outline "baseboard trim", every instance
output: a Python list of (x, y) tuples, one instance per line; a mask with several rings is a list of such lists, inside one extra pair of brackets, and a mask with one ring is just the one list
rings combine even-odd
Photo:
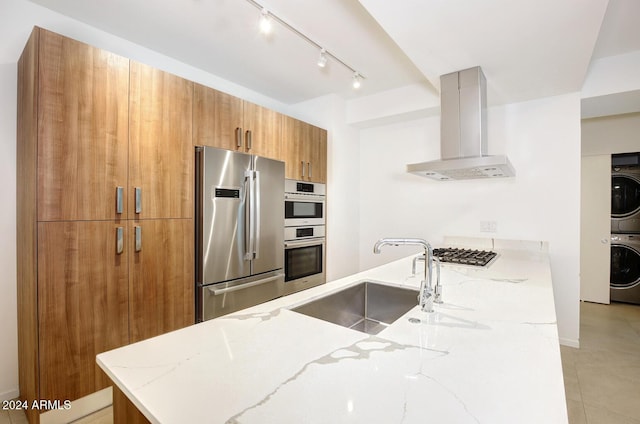
[(573, 339), (559, 338), (559, 343), (562, 345), (574, 348), (580, 348), (579, 339)]
[(18, 388), (16, 388), (11, 390), (0, 393), (0, 401), (4, 401), (14, 399), (18, 397), (19, 396), (19, 392)]
[(40, 424), (63, 424), (70, 423), (107, 407), (112, 404), (112, 388), (108, 387), (98, 392), (96, 392), (72, 402), (70, 409), (52, 410), (44, 413), (40, 415)]

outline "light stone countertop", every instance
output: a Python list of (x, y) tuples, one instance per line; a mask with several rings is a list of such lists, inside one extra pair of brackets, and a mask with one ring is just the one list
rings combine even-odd
[[(418, 305), (375, 337), (290, 311), (292, 307), (364, 280), (383, 282), (393, 285), (418, 287), (423, 264), (418, 264), (418, 276), (411, 276), (411, 262), (415, 255), (245, 310), (98, 355), (96, 362), (152, 423), (426, 423), (568, 423), (548, 254), (544, 243), (491, 241), (489, 246), (475, 244), (471, 247), (493, 248), (501, 255), (487, 270), (446, 265), (442, 267), (443, 301), (431, 315), (420, 311)], [(421, 319), (419, 324), (409, 322), (409, 317)], [(462, 240), (467, 247), (473, 240)]]

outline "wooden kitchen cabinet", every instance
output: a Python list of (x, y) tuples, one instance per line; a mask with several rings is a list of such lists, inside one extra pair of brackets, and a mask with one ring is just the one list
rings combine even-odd
[[(244, 107), (243, 111), (245, 130), (245, 140), (246, 152), (265, 157), (275, 159), (280, 158), (282, 150), (282, 117), (284, 116), (277, 112), (249, 102), (243, 101)], [(247, 138), (247, 131), (249, 131), (250, 139)]]
[(194, 134), (193, 145), (218, 147), (223, 149), (243, 152), (274, 159), (280, 159), (282, 155), (282, 114), (222, 92), (199, 84), (195, 84), (194, 91)]
[(327, 131), (291, 117), (283, 117), (283, 159), (285, 162), (285, 178), (323, 183), (326, 183), (327, 175)]
[(191, 325), (195, 322), (194, 301), (194, 227), (192, 219), (162, 219), (154, 220), (129, 221), (130, 238), (128, 251), (130, 268), (129, 279), (130, 323), (130, 342), (135, 342)]
[[(21, 400), (76, 400), (111, 384), (95, 364), (95, 354), (194, 323), (193, 248), (193, 170), (192, 121), (193, 83), (183, 79), (36, 27), (18, 61), (17, 190), (17, 281), (19, 380)], [(39, 423), (40, 410), (30, 409), (26, 412), (30, 423)], [(136, 227), (142, 228), (142, 251), (136, 252)], [(141, 188), (141, 211), (136, 211), (135, 188)]]
[(194, 150), (192, 144), (192, 111), (193, 83), (169, 73), (132, 61), (131, 66), (129, 125), (129, 218), (193, 218), (193, 187)]
[(121, 228), (125, 237), (125, 228), (112, 221), (70, 221), (64, 222), (42, 222), (38, 224), (38, 316), (40, 391), (40, 399), (76, 399), (107, 387), (110, 382), (95, 362), (96, 354), (128, 344), (129, 340), (128, 262), (126, 255), (117, 253), (117, 229)]
[(126, 218), (126, 205), (122, 205), (124, 214), (118, 214), (116, 209), (116, 187), (126, 185), (127, 177), (129, 60), (45, 30), (39, 30), (38, 35), (37, 59), (39, 63), (39, 71), (35, 82), (38, 95), (37, 107), (37, 144), (38, 166), (37, 170), (38, 216), (39, 221), (66, 220), (89, 220)]
[(313, 127), (312, 132), (312, 140), (309, 147), (310, 153), (310, 161), (315, 165), (309, 177), (310, 181), (325, 183), (327, 182), (327, 130), (317, 127)]
[[(118, 205), (117, 188), (127, 186), (129, 60), (35, 27), (18, 62), (17, 173), (17, 280), (19, 379), (21, 399), (27, 401), (76, 399), (105, 387), (109, 383), (95, 364), (95, 354), (128, 343), (128, 261), (116, 254), (116, 225), (126, 219), (126, 198)], [(30, 408), (25, 411), (30, 423), (39, 423), (40, 410)]]

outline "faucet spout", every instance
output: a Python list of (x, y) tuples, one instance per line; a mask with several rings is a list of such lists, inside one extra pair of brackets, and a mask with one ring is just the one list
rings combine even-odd
[[(433, 312), (433, 305), (436, 295), (440, 301), (440, 291), (438, 287), (434, 293), (432, 282), (432, 273), (433, 251), (431, 245), (423, 239), (415, 238), (381, 238), (375, 244), (373, 250), (374, 254), (379, 254), (383, 246), (389, 245), (393, 246), (408, 245), (416, 245), (424, 248), (425, 262), (424, 277), (421, 282), (420, 292), (418, 296), (418, 301), (423, 312)], [(438, 267), (438, 286), (439, 286), (439, 263), (437, 263)]]

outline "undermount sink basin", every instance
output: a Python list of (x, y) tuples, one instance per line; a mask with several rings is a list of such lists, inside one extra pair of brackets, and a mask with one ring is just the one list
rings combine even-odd
[(363, 282), (326, 296), (313, 300), (290, 310), (369, 334), (377, 334), (411, 309), (417, 305), (418, 290), (408, 288), (392, 286), (371, 282)]

